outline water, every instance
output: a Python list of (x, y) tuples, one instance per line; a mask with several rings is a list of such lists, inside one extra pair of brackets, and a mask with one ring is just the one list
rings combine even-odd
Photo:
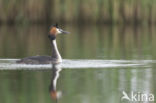
[[(0, 101), (3, 103), (56, 103), (55, 94), (56, 92), (58, 96), (58, 103), (127, 103), (130, 101), (126, 100), (121, 100), (122, 92), (125, 91), (129, 96), (132, 91), (136, 93), (150, 93), (156, 95), (155, 89), (156, 83), (155, 75), (156, 71), (156, 50), (155, 46), (156, 42), (156, 34), (155, 36), (156, 31), (154, 27), (150, 27), (112, 26), (76, 26), (71, 25), (67, 26), (61, 26), (72, 33), (69, 35), (63, 35), (58, 36), (57, 41), (59, 49), (61, 54), (64, 59), (62, 64), (55, 67), (50, 64), (48, 65), (29, 65), (17, 64), (14, 62), (20, 58), (29, 56), (40, 55), (50, 55), (51, 51), (50, 44), (47, 38), (48, 26), (31, 26), (27, 27), (19, 26), (1, 26), (0, 29), (0, 90)], [(154, 103), (153, 101), (148, 103)]]

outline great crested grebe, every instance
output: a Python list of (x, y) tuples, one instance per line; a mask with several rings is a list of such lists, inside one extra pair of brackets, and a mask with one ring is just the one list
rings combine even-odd
[(51, 64), (49, 63), (56, 64), (62, 62), (62, 59), (57, 47), (56, 38), (57, 35), (60, 34), (66, 34), (70, 33), (59, 28), (57, 24), (53, 25), (50, 29), (50, 31), (48, 35), (48, 36), (50, 40), (52, 48), (52, 56), (37, 56), (27, 57), (17, 61), (17, 63), (30, 64)]

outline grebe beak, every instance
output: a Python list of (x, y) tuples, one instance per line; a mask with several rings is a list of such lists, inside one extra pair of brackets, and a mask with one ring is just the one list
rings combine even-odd
[(62, 30), (63, 29), (59, 29), (61, 35), (62, 34), (69, 34), (70, 32)]

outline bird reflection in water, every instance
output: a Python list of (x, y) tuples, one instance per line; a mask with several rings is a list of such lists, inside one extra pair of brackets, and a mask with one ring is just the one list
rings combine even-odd
[(58, 81), (60, 71), (62, 70), (61, 65), (57, 64), (52, 64), (52, 76), (51, 83), (49, 89), (51, 98), (54, 100), (56, 100), (56, 103), (61, 96), (62, 96), (62, 92), (61, 91), (57, 91), (57, 79)]

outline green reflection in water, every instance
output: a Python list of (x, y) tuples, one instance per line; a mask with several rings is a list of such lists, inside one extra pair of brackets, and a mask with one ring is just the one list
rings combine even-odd
[[(146, 27), (137, 27), (111, 26), (65, 26), (65, 30), (71, 31), (71, 35), (58, 36), (58, 46), (62, 56), (67, 59), (104, 59), (108, 60), (113, 59), (142, 59), (140, 60), (149, 59), (156, 59), (156, 50), (155, 46), (156, 42), (155, 37), (156, 29), (153, 27), (150, 28)], [(60, 73), (60, 77), (57, 84), (57, 90), (62, 91), (62, 98), (59, 99), (59, 103), (105, 103), (121, 103), (120, 99), (122, 95), (123, 90), (129, 93), (132, 91), (141, 92), (147, 91), (156, 95), (155, 88), (156, 84), (155, 75), (156, 71), (155, 69), (156, 65), (152, 63), (150, 67), (126, 68), (113, 68), (75, 69), (63, 69)], [(51, 100), (49, 93), (49, 86), (51, 82), (52, 73), (49, 69), (48, 71), (0, 71), (0, 101), (3, 103), (29, 103), (47, 103), (56, 102), (53, 100)], [(51, 47), (47, 37), (48, 30), (46, 26), (15, 27), (9, 26), (0, 26), (0, 58), (21, 58), (26, 56), (39, 55), (51, 55)]]
[[(156, 78), (154, 74), (156, 73), (155, 69), (149, 68), (141, 68), (137, 67), (139, 68), (118, 68), (88, 69), (65, 69), (61, 71), (60, 76), (57, 83), (57, 89), (58, 91), (62, 91), (62, 96), (59, 100), (58, 99), (59, 103), (68, 103), (72, 102), (77, 103), (84, 103), (82, 102), (89, 103), (121, 103), (120, 99), (122, 95), (122, 91), (127, 91), (125, 92), (130, 93), (131, 91), (140, 92), (147, 92), (151, 93), (156, 94), (155, 89), (156, 84), (155, 82), (155, 78)], [(51, 103), (51, 100), (48, 89), (50, 84), (52, 75), (51, 71), (1, 71), (0, 74), (1, 83), (0, 86), (0, 97), (1, 97), (0, 101), (4, 103), (18, 103), (16, 102), (25, 103), (29, 102), (36, 103)], [(56, 102), (53, 99), (52, 102)]]
[[(63, 58), (70, 59), (156, 59), (156, 54), (155, 56), (156, 49), (154, 48), (156, 43), (156, 41), (153, 39), (156, 38), (155, 32), (156, 34), (156, 29), (153, 28), (155, 27), (144, 27), (138, 26), (140, 27), (134, 26), (136, 27), (126, 26), (77, 26), (70, 25), (66, 26), (61, 26), (62, 28), (71, 32), (71, 34), (67, 35), (59, 35), (57, 39), (59, 49), (63, 57)], [(1, 26), (0, 29), (0, 57), (3, 58), (20, 58), (28, 56), (39, 55), (51, 55), (51, 47), (49, 41), (47, 37), (48, 31), (48, 27), (44, 26), (37, 26), (23, 27), (15, 26), (17, 27), (11, 26)]]

